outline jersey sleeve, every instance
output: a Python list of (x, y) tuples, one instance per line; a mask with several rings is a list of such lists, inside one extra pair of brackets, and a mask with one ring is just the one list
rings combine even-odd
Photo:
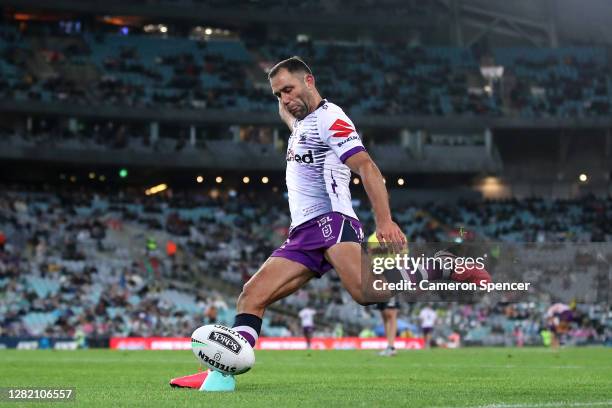
[(361, 151), (365, 151), (365, 148), (358, 133), (356, 132), (354, 124), (342, 110), (329, 108), (322, 116), (320, 120), (321, 138), (334, 152), (344, 164), (351, 156)]

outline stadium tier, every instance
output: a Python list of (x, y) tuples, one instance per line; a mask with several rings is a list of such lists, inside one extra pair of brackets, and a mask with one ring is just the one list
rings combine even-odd
[(297, 42), (287, 38), (260, 42), (247, 38), (196, 40), (185, 37), (83, 31), (79, 33), (61, 34), (49, 26), (21, 31), (17, 25), (4, 23), (0, 29), (2, 60), (2, 96), (9, 99), (96, 105), (157, 106), (228, 110), (246, 112), (274, 112), (277, 104), (262, 87), (265, 77), (262, 67), (292, 55), (299, 55), (308, 60), (315, 69), (321, 88), (332, 94), (335, 102), (356, 114), (443, 116), (454, 115), (541, 117), (570, 117), (601, 116), (609, 114), (612, 84), (607, 50), (603, 47), (531, 48), (492, 48), (488, 64), (504, 67), (503, 82), (495, 84), (497, 92), (489, 88), (481, 72), (481, 54), (469, 48), (424, 46), (409, 47), (404, 44), (367, 44), (326, 41)]

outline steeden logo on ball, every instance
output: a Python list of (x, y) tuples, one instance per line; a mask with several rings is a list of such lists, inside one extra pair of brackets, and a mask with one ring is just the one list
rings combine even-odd
[(209, 365), (209, 367), (214, 368), (226, 373), (232, 373), (230, 374), (236, 373), (237, 369), (235, 366), (228, 366), (219, 362), (208, 356), (201, 350), (199, 350), (198, 355), (201, 359), (203, 363)]

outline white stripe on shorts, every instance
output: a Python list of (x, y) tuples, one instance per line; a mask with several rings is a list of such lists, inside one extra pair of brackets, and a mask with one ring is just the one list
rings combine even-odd
[(336, 242), (336, 243), (340, 243), (342, 236), (343, 230), (346, 220), (346, 219), (343, 215), (342, 220), (341, 229), (340, 229), (338, 238)]

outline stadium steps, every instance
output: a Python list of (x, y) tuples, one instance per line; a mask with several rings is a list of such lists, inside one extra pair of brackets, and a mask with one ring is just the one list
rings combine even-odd
[(58, 292), (60, 285), (58, 281), (53, 280), (44, 278), (30, 276), (25, 278), (31, 288), (35, 291), (39, 298), (44, 298), (50, 295), (54, 295)]
[(250, 59), (256, 63), (247, 65), (244, 70), (247, 78), (252, 83), (257, 87), (261, 87), (268, 90), (269, 84), (267, 78), (267, 74), (263, 68), (264, 64), (271, 62), (264, 57), (258, 49), (249, 49), (247, 50), (250, 55)]
[(47, 61), (47, 57), (44, 55), (43, 50), (47, 49), (47, 48), (43, 39), (36, 37), (29, 40), (30, 42), (30, 46), (28, 52), (28, 56), (25, 62), (27, 71), (32, 73), (36, 77), (44, 80), (45, 79), (55, 77), (57, 74), (51, 64)]
[(176, 309), (190, 313), (197, 313), (202, 311), (198, 307), (194, 295), (185, 292), (181, 292), (172, 289), (168, 289), (161, 292), (160, 299), (168, 302), (173, 305)]
[(42, 335), (47, 327), (52, 324), (57, 320), (57, 316), (52, 313), (43, 313), (33, 312), (25, 315), (22, 319), (22, 321), (28, 330), (32, 335)]

